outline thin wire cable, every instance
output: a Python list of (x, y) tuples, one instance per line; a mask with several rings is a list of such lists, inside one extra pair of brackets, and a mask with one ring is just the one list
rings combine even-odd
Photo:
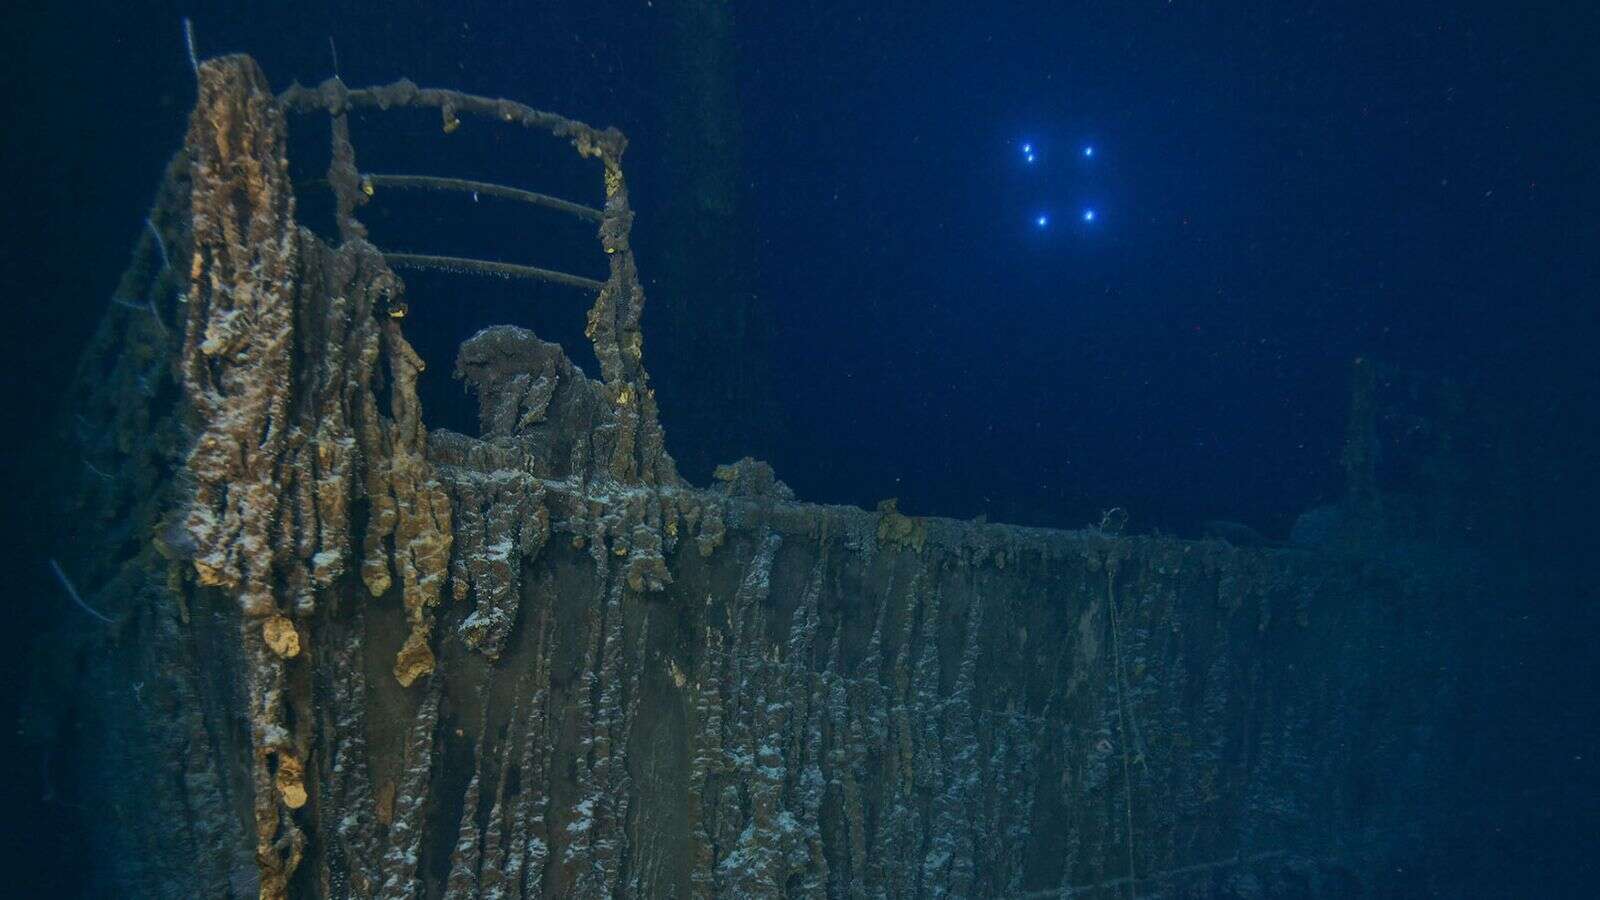
[(79, 594), (75, 587), (55, 559), (51, 558), (47, 562), (60, 583), (72, 601), (82, 610), (107, 625), (115, 624), (113, 620), (87, 604)]

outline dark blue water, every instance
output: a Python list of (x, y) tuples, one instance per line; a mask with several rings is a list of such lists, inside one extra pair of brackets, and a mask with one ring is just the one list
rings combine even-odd
[[(1505, 643), (1485, 639), (1483, 664), (1504, 665), (1524, 702), (1503, 720), (1519, 742), (1492, 753), (1516, 782), (1527, 807), (1513, 810), (1512, 865), (1544, 867), (1565, 892), (1586, 881), (1583, 853), (1595, 844), (1592, 507), (1596, 494), (1600, 210), (1595, 13), (1564, 4), (1221, 5), (1190, 2), (935, 4), (805, 3), (721, 5), (653, 3), (453, 4), (85, 4), (9, 15), (0, 60), (5, 98), (4, 409), (13, 442), (51, 413), (136, 237), (162, 167), (180, 142), (194, 86), (178, 23), (192, 16), (199, 53), (251, 52), (279, 88), (333, 74), (332, 38), (347, 83), (413, 80), (518, 99), (627, 132), (639, 262), (650, 298), (644, 327), (670, 445), (690, 479), (704, 482), (713, 463), (758, 455), (806, 499), (868, 506), (892, 496), (909, 512), (1078, 528), (1114, 505), (1129, 510), (1132, 530), (1194, 534), (1203, 519), (1234, 519), (1280, 539), (1303, 510), (1338, 495), (1352, 359), (1381, 360), (1391, 409), (1381, 476), (1397, 491), (1442, 483), (1424, 459), (1448, 429), (1454, 462), (1448, 489), (1473, 509), (1471, 536), (1502, 564), (1540, 573), (1543, 592), (1504, 599)], [(412, 337), (431, 366), (422, 397), (430, 424), (470, 431), (475, 409), (449, 376), (454, 345), (480, 327), (510, 320), (562, 341), (581, 363), (583, 296), (421, 275), (412, 279)], [(604, 271), (575, 235), (502, 205), (397, 201), (370, 214), (375, 239), (392, 246)], [(500, 180), (574, 196), (561, 154), (535, 142), (468, 134), (443, 139), (435, 122), (357, 123), (363, 165)], [(11, 598), (22, 634), (55, 616), (34, 536), (15, 510), (8, 542), (26, 578)], [(71, 886), (72, 835), (36, 828), (27, 884)], [(7, 806), (53, 820), (29, 761), (20, 762)]]

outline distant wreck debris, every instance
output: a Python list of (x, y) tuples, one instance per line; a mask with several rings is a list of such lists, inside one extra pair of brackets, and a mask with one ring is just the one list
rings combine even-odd
[[(1461, 585), (1330, 554), (1122, 535), (1126, 512), (1084, 532), (1047, 531), (798, 502), (767, 464), (748, 459), (718, 469), (713, 488), (686, 484), (668, 453), (641, 351), (643, 294), (632, 254), (622, 135), (517, 104), (409, 84), (352, 90), (336, 80), (274, 96), (253, 60), (232, 55), (198, 62), (199, 102), (118, 296), (83, 362), (66, 420), (61, 530), (85, 596), (114, 620), (58, 690), (76, 696), (74, 726), (43, 719), (31, 731), (68, 759), (86, 805), (94, 883), (124, 895), (191, 897), (1002, 897), (1337, 893), (1378, 873), (1443, 811), (1367, 797), (1429, 796), (1442, 737), (1428, 728), (1452, 689), (1438, 662), (1452, 652), (1433, 595)], [(375, 188), (504, 191), (595, 223), (610, 275), (602, 282), (536, 269), (594, 296), (585, 331), (600, 362), (600, 380), (586, 377), (559, 346), (509, 324), (487, 328), (460, 346), (455, 371), (479, 400), (479, 436), (427, 430), (414, 385), (424, 365), (402, 333), (411, 299), (393, 267), (423, 258), (375, 248), (356, 214)], [(596, 207), (512, 188), (431, 176), (362, 175), (348, 134), (350, 112), (437, 108), (446, 132), (471, 115), (552, 134), (598, 165)], [(291, 112), (328, 115), (339, 242), (333, 247), (297, 222), (285, 148)], [(445, 260), (445, 268), (532, 265)], [(105, 701), (137, 683), (136, 703)]]

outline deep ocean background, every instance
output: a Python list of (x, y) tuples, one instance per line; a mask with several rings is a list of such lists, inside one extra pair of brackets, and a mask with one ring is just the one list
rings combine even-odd
[[(1600, 193), (1597, 13), (1574, 4), (1205, 4), (1193, 2), (927, 4), (815, 3), (640, 3), (18, 4), (6, 18), (0, 64), (4, 106), (4, 420), (15, 460), (5, 485), (11, 641), (74, 613), (50, 582), (20, 452), (50, 417), (140, 231), (162, 167), (180, 144), (194, 88), (179, 21), (192, 16), (200, 55), (249, 51), (279, 88), (332, 75), (331, 36), (344, 80), (355, 86), (401, 78), (508, 97), (624, 131), (646, 305), (647, 354), (671, 448), (688, 478), (704, 484), (714, 463), (757, 455), (807, 500), (865, 505), (894, 496), (907, 512), (1079, 528), (1113, 505), (1130, 510), (1133, 529), (1195, 534), (1203, 519), (1231, 519), (1283, 538), (1297, 513), (1337, 495), (1351, 360), (1362, 355), (1457, 386), (1496, 440), (1463, 437), (1468, 493), (1516, 483), (1504, 563), (1540, 573), (1538, 594), (1505, 598), (1499, 658), (1527, 703), (1506, 711), (1503, 756), (1527, 804), (1507, 827), (1508, 865), (1544, 868), (1556, 894), (1591, 881), (1596, 847), (1594, 510), (1600, 413)], [(470, 431), (475, 407), (449, 377), (455, 345), (482, 326), (512, 321), (574, 346), (588, 299), (558, 290), (416, 275), (407, 331), (431, 366), (423, 391), (425, 422)], [(600, 271), (585, 233), (544, 235), (524, 211), (457, 200), (401, 198), (366, 215), (379, 244)], [(593, 202), (547, 146), (486, 134), (441, 135), (437, 121), (355, 122), (358, 160), (365, 168), (489, 178)], [(14, 896), (75, 892), (66, 800), (35, 759), (12, 759), (4, 806), (16, 815)], [(20, 654), (5, 654), (8, 686), (26, 682)]]

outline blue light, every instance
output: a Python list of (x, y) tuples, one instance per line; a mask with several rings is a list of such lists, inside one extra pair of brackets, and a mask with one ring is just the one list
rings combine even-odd
[(1089, 158), (1094, 156), (1095, 150), (1092, 145), (1086, 145), (1082, 152), (1084, 157)]
[(1086, 223), (1093, 223), (1096, 219), (1096, 212), (1092, 209), (1085, 209), (1082, 214), (1082, 220)]
[(1030, 153), (1025, 155), (1025, 161), (1031, 164), (1035, 162), (1036, 158), (1037, 157), (1033, 154)]
[(1025, 155), (1031, 156), (1033, 153), (1033, 145), (1030, 143), (1024, 143), (1021, 148), (1021, 152)]
[(1042, 229), (1048, 227), (1049, 223), (1049, 218), (1047, 214), (1039, 214), (1034, 221), (1036, 227)]

